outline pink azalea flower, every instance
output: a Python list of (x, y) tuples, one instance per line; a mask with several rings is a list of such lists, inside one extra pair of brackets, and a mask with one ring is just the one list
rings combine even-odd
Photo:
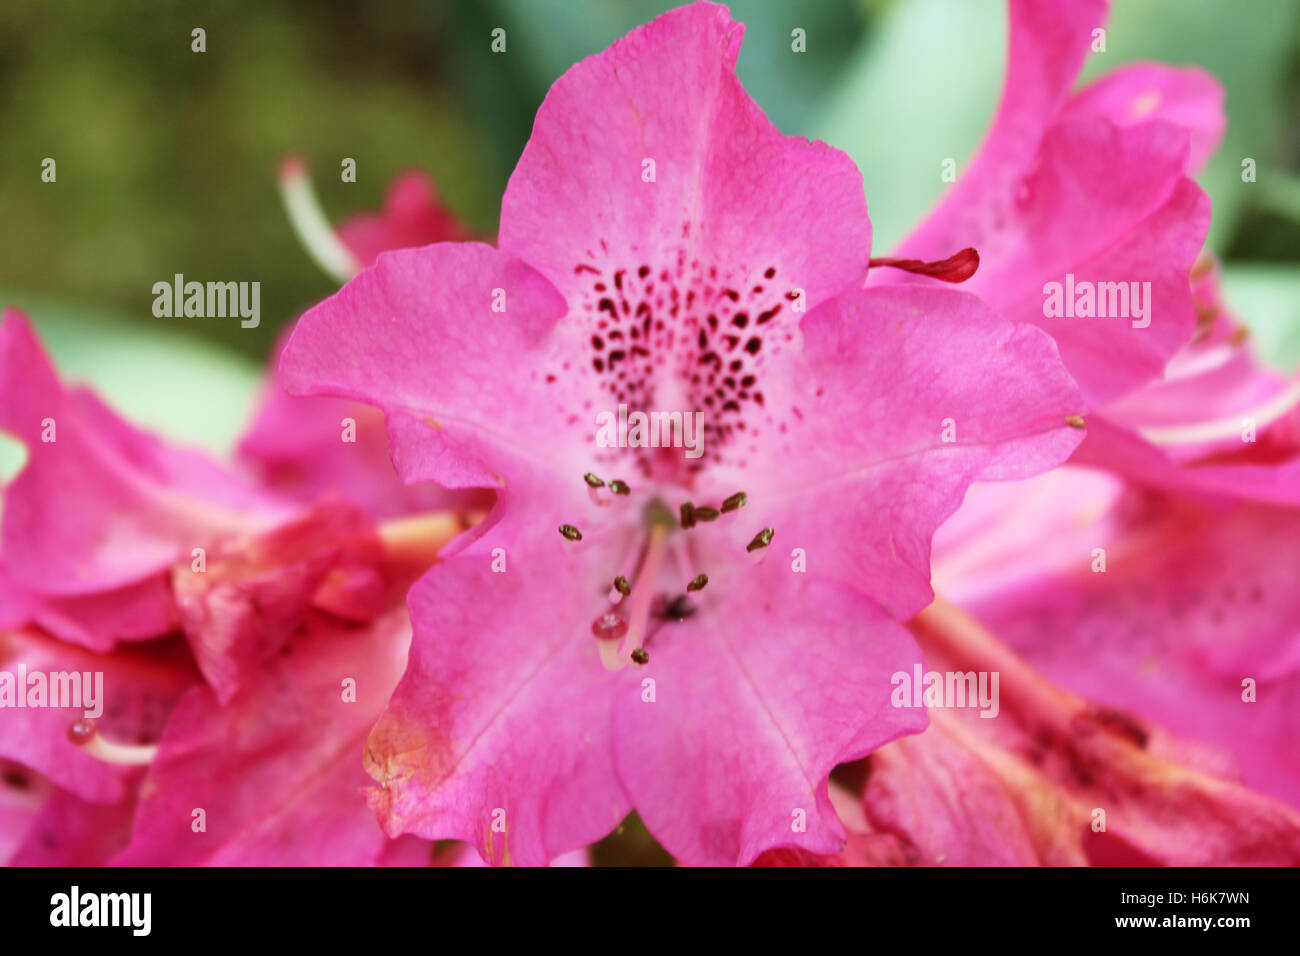
[[(400, 602), (405, 590), (463, 525), (450, 513), (412, 516), (377, 526), (364, 510), (336, 498), (309, 508), (289, 503), (195, 453), (176, 449), (125, 424), (88, 392), (62, 386), (23, 317), (10, 311), (0, 328), (0, 424), (25, 442), (29, 460), (6, 490), (0, 558), (0, 667), (6, 673), (103, 674), (100, 715), (70, 706), (5, 707), (0, 724), (0, 760), (4, 767), (3, 857), (18, 863), (83, 865), (110, 861), (298, 863), (377, 862), (389, 842), (362, 801), (362, 742), (386, 703), (405, 661), (410, 625)], [(310, 812), (285, 813), (291, 793), (309, 800)], [(194, 830), (195, 807), (206, 809), (205, 829)]]
[[(1038, 326), (1053, 336), (1090, 409), (1144, 385), (1162, 372), (1167, 361), (1189, 338), (1198, 319), (1186, 278), (1201, 249), (1210, 217), (1209, 200), (1187, 175), (1217, 141), (1223, 126), (1222, 93), (1215, 81), (1199, 71), (1148, 64), (1126, 67), (1073, 94), (1072, 87), (1091, 46), (1093, 29), (1104, 26), (1108, 0), (1010, 0), (1008, 65), (1002, 99), (985, 142), (954, 187), (896, 251), (895, 256), (934, 260), (966, 245), (979, 249), (980, 271), (964, 286), (1013, 321)], [(1150, 282), (1142, 317), (1050, 317), (1045, 306), (1046, 283), (1065, 283), (1069, 274), (1073, 283)], [(874, 273), (868, 286), (918, 281), (892, 270)]]
[[(972, 480), (1020, 478), (1060, 463), (1081, 437), (1065, 423), (1083, 404), (1041, 331), (1005, 322), (972, 295), (925, 280), (862, 291), (871, 237), (858, 171), (835, 149), (780, 135), (742, 91), (733, 71), (743, 29), (720, 7), (702, 3), (670, 12), (570, 70), (552, 87), (503, 199), (499, 247), (454, 242), (388, 253), (300, 321), (281, 362), (290, 390), (367, 401), (385, 410), (396, 463), (406, 480), (496, 489), (499, 501), (481, 531), (415, 586), (408, 597), (415, 629), (410, 665), (367, 748), (372, 803), (389, 832), (466, 840), (493, 862), (541, 863), (602, 836), (634, 806), (666, 848), (686, 863), (748, 863), (773, 846), (835, 852), (847, 836), (827, 797), (828, 771), (924, 724), (922, 714), (889, 707), (889, 675), (919, 658), (899, 623), (929, 603), (928, 539)], [(597, 446), (596, 415), (622, 404), (639, 411), (703, 412), (702, 451)], [(946, 418), (956, 424), (955, 442), (942, 440)], [(973, 245), (959, 239), (933, 260)]]
[(223, 539), (262, 531), (288, 519), (293, 510), (289, 503), (247, 483), (197, 453), (167, 445), (121, 421), (88, 390), (62, 386), (24, 318), (14, 310), (6, 310), (0, 328), (0, 426), (24, 444), (28, 461), (5, 491), (5, 519), (0, 530), (0, 590), (14, 593), (3, 605), (29, 607), (31, 615), (65, 638), (98, 650), (110, 649), (115, 641), (159, 636), (174, 622), (164, 581), (169, 568), (179, 562), (189, 563), (194, 547), (206, 548)]
[[(1093, 408), (1075, 462), (1100, 466), (1164, 493), (1152, 494), (1105, 475), (1065, 469), (1023, 484), (979, 485), (935, 540), (935, 587), (997, 633), (997, 639), (948, 605), (936, 605), (915, 621), (929, 667), (1002, 672), (1002, 719), (969, 719), (966, 712), (935, 711), (927, 733), (888, 745), (870, 758), (858, 836), (882, 829), (900, 839), (908, 863), (1294, 863), (1300, 853), (1300, 817), (1258, 793), (1295, 801), (1300, 793), (1293, 743), (1298, 728), (1291, 712), (1298, 647), (1286, 544), (1296, 517), (1285, 508), (1204, 500), (1227, 495), (1293, 506), (1299, 493), (1296, 385), (1251, 358), (1242, 330), (1220, 300), (1212, 261), (1196, 260), (1206, 219), (1203, 200), (1187, 178), (1213, 150), (1222, 129), (1222, 91), (1202, 73), (1147, 64), (1122, 69), (1070, 95), (1069, 89), (1104, 5), (1012, 2), (1010, 67), (1003, 102), (987, 143), (963, 180), (899, 252), (900, 257), (936, 255), (955, 234), (980, 247), (981, 271), (969, 285), (1010, 317), (1051, 331)], [(1150, 323), (1044, 316), (1041, 286), (1068, 273), (1098, 282), (1151, 278)], [(1110, 829), (1094, 833), (1091, 814), (1098, 806), (1110, 812)], [(1243, 701), (1243, 681), (1262, 684), (1258, 702)], [(1104, 162), (1099, 189), (1075, 190)], [(889, 272), (868, 283), (915, 281)], [(1084, 201), (1093, 205), (1094, 219), (1074, 215)], [(1149, 156), (1144, 165), (1120, 160), (1129, 153)], [(1245, 421), (1260, 433), (1243, 442)]]
[[(1216, 268), (1200, 251), (1209, 221), (1209, 201), (1190, 179), (1216, 148), (1225, 125), (1222, 88), (1199, 69), (1146, 63), (1127, 66), (1071, 92), (1096, 28), (1104, 25), (1107, 0), (1011, 0), (1008, 69), (1001, 104), (984, 145), (954, 188), (896, 252), (897, 257), (935, 258), (959, 244), (979, 247), (980, 269), (965, 286), (1014, 321), (1035, 324), (1051, 334), (1088, 401), (1087, 436), (1073, 460), (1111, 469), (1156, 487), (1251, 495), (1259, 500), (1288, 504), (1300, 502), (1300, 380), (1271, 372), (1251, 357), (1246, 336), (1219, 299)], [(1045, 314), (1046, 283), (1065, 283), (1067, 274), (1074, 285), (1149, 281), (1143, 317), (1050, 317)], [(873, 274), (869, 285), (916, 281), (887, 269)]]

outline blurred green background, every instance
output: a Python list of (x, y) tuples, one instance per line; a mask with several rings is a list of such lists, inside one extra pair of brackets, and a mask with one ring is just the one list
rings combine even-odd
[[(275, 162), (290, 151), (306, 157), (331, 220), (378, 207), (393, 174), (414, 167), (433, 175), (446, 202), (478, 231), (493, 233), (502, 190), (548, 85), (572, 63), (674, 4), (644, 0), (507, 0), (368, 3), (352, 0), (163, 3), (126, 0), (58, 3), (5, 0), (0, 9), (0, 297), (29, 311), (68, 378), (91, 381), (131, 418), (210, 449), (227, 447), (247, 417), (267, 350), (278, 329), (335, 287), (298, 248), (275, 191)], [(1002, 78), (1005, 24), (1003, 0), (736, 0), (731, 9), (748, 27), (738, 69), (749, 91), (783, 131), (822, 138), (850, 152), (863, 171), (878, 250), (888, 249), (940, 194), (939, 158), (969, 158), (988, 123)], [(1300, 361), (1300, 0), (1115, 0), (1106, 53), (1092, 56), (1086, 77), (1139, 58), (1202, 65), (1227, 87), (1228, 132), (1218, 155), (1201, 179), (1216, 207), (1211, 246), (1225, 259), (1229, 297), (1273, 361), (1290, 367)], [(261, 281), (261, 327), (244, 330), (232, 319), (157, 319), (152, 314), (152, 284), (179, 272), (197, 280)], [(1240, 160), (1248, 155), (1259, 162), (1258, 183), (1240, 182)], [(357, 183), (341, 183), (338, 170), (344, 156), (357, 160)], [(491, 53), (489, 33), (498, 26), (507, 30), (507, 53)], [(791, 53), (790, 30), (807, 30), (807, 53)], [(191, 29), (206, 29), (207, 52), (191, 53)], [(57, 183), (40, 182), (44, 157), (57, 160)]]

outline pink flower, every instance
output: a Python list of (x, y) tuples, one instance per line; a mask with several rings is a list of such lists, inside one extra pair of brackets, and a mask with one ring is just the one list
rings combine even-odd
[[(918, 660), (915, 647), (898, 623), (928, 604), (928, 539), (972, 480), (1020, 478), (1060, 463), (1081, 436), (1065, 422), (1082, 404), (1043, 333), (1005, 322), (967, 292), (918, 283), (862, 291), (871, 236), (857, 170), (833, 148), (780, 135), (742, 91), (733, 71), (742, 31), (722, 7), (701, 3), (668, 13), (570, 70), (550, 91), (503, 199), (499, 247), (453, 242), (389, 253), (301, 319), (281, 366), (290, 390), (363, 400), (384, 408), (397, 466), (406, 480), (496, 489), (499, 503), (480, 530), (409, 593), (415, 632), (409, 668), (367, 748), (372, 803), (389, 832), (467, 840), (491, 861), (536, 864), (602, 836), (634, 806), (669, 851), (688, 863), (747, 863), (772, 846), (834, 852), (846, 837), (826, 794), (829, 769), (923, 726), (923, 715), (889, 707), (889, 674)], [(702, 412), (701, 449), (603, 447), (596, 442), (599, 412)]]
[(9, 601), (62, 638), (96, 650), (109, 650), (117, 640), (135, 640), (165, 635), (175, 624), (165, 580), (172, 565), (191, 562), (194, 548), (208, 548), (222, 540), (268, 529), (291, 518), (292, 504), (247, 483), (194, 451), (169, 446), (121, 421), (88, 390), (62, 385), (23, 316), (10, 308), (0, 324), (0, 427), (23, 443), (28, 457), (24, 468), (5, 489), (5, 519), (0, 530), (0, 593), (12, 591)]
[(434, 242), (459, 241), (469, 238), (468, 231), (456, 216), (442, 205), (432, 180), (421, 172), (409, 171), (398, 175), (389, 185), (383, 208), (378, 214), (361, 214), (344, 221), (338, 228), (340, 238), (353, 254), (362, 267), (371, 265), (380, 253), (394, 249), (421, 246)]
[[(980, 271), (964, 286), (1012, 321), (1041, 327), (1055, 338), (1065, 363), (1092, 409), (1151, 381), (1191, 335), (1197, 317), (1186, 277), (1202, 247), (1210, 216), (1209, 200), (1186, 174), (1207, 154), (1223, 128), (1222, 93), (1214, 80), (1199, 71), (1148, 64), (1123, 68), (1072, 95), (1072, 88), (1096, 28), (1104, 26), (1107, 0), (1011, 0), (1008, 66), (1001, 103), (984, 144), (951, 191), (894, 254), (932, 260), (967, 245), (979, 248)], [(1141, 317), (1057, 317), (1046, 315), (1046, 284), (1128, 282), (1150, 282)], [(893, 271), (874, 273), (869, 285), (917, 281)]]
[[(1222, 93), (1213, 80), (1196, 71), (1141, 64), (1118, 71), (1071, 95), (1068, 90), (1104, 7), (1011, 2), (1011, 68), (1001, 108), (987, 142), (963, 181), (899, 253), (928, 256), (956, 234), (980, 247), (981, 271), (969, 285), (1011, 318), (1049, 330), (1092, 405), (1085, 440), (1071, 461), (1110, 469), (1134, 484), (1070, 467), (1019, 485), (980, 485), (935, 539), (935, 587), (994, 632), (939, 603), (914, 622), (930, 668), (1002, 672), (1003, 703), (998, 721), (939, 709), (927, 733), (889, 745), (870, 757), (859, 835), (882, 829), (900, 838), (908, 862), (987, 863), (1294, 863), (1300, 856), (1300, 817), (1260, 793), (1296, 803), (1300, 788), (1292, 713), (1297, 654), (1288, 541), (1296, 519), (1289, 509), (1223, 501), (1224, 495), (1294, 506), (1300, 494), (1296, 385), (1253, 361), (1241, 329), (1220, 301), (1212, 261), (1197, 258), (1206, 220), (1205, 200), (1186, 178), (1212, 151), (1222, 129)], [(1151, 280), (1149, 323), (1045, 316), (1042, 293), (1067, 273), (1082, 281)], [(1093, 828), (1097, 808), (1110, 814), (1107, 831)], [(1259, 699), (1247, 701), (1243, 681), (1258, 686)], [(885, 282), (913, 281), (888, 272)]]
[[(32, 707), (5, 706), (0, 724), (1, 857), (20, 863), (85, 865), (117, 859), (155, 863), (368, 863), (385, 856), (389, 843), (361, 798), (363, 741), (391, 694), (405, 661), (410, 625), (400, 601), (407, 587), (462, 526), (456, 515), (418, 515), (377, 526), (364, 510), (333, 498), (309, 508), (291, 504), (195, 453), (179, 450), (125, 424), (87, 391), (62, 386), (25, 320), (11, 310), (0, 325), (0, 425), (23, 440), (29, 460), (6, 490), (0, 568), (0, 669), (6, 674), (103, 674), (96, 715), (47, 699)], [(284, 811), (293, 799), (307, 799), (311, 813)], [(206, 810), (202, 829), (195, 828), (194, 807)]]
[[(1300, 503), (1300, 381), (1270, 372), (1250, 356), (1247, 337), (1219, 300), (1216, 269), (1200, 251), (1209, 221), (1209, 201), (1190, 179), (1216, 148), (1224, 127), (1223, 92), (1215, 80), (1198, 69), (1145, 63), (1123, 67), (1072, 93), (1095, 28), (1103, 26), (1108, 3), (1103, 0), (1010, 0), (1010, 58), (1001, 104), (985, 143), (956, 186), (903, 244), (897, 255), (924, 259), (944, 255), (957, 244), (979, 247), (980, 271), (965, 285), (1011, 320), (1038, 325), (1053, 336), (1088, 402), (1087, 436), (1072, 460), (1114, 470), (1155, 487), (1241, 494), (1284, 505)], [(1144, 300), (1143, 316), (1063, 317), (1045, 315), (1048, 283), (1067, 284), (1137, 284)], [(869, 285), (916, 281), (895, 271), (873, 272)]]

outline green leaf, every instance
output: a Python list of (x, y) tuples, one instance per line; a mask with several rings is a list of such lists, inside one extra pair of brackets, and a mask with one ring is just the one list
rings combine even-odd
[(1290, 371), (1300, 367), (1300, 266), (1286, 265), (1227, 264), (1223, 268), (1224, 297), (1229, 308), (1250, 328), (1258, 355), (1264, 360), (1277, 368)]
[(957, 162), (958, 175), (979, 143), (993, 113), (1001, 83), (1005, 50), (1005, 12), (999, 0), (919, 0), (890, 7), (847, 71), (841, 86), (829, 97), (813, 133), (847, 152), (862, 170), (873, 231), (873, 250), (886, 255), (949, 186), (940, 178), (945, 158)]

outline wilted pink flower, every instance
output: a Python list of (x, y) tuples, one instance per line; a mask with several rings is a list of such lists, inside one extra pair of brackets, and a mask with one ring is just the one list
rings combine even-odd
[[(468, 840), (495, 862), (538, 863), (603, 835), (635, 806), (653, 833), (685, 863), (747, 863), (774, 845), (832, 852), (845, 837), (825, 791), (828, 770), (924, 723), (922, 714), (888, 707), (889, 674), (918, 658), (898, 623), (928, 603), (928, 538), (974, 478), (1020, 478), (1059, 463), (1081, 436), (1065, 422), (1082, 404), (1043, 334), (999, 320), (977, 298), (956, 289), (901, 284), (863, 292), (871, 238), (857, 170), (833, 148), (781, 136), (742, 91), (733, 70), (742, 31), (719, 6), (698, 4), (669, 13), (572, 69), (551, 89), (503, 199), (499, 247), (446, 243), (389, 253), (301, 320), (281, 363), (290, 389), (368, 401), (385, 409), (396, 463), (406, 480), (496, 489), (499, 502), (479, 535), (410, 592), (415, 635), (409, 669), (368, 747), (373, 803), (390, 832)], [(599, 447), (598, 413), (701, 412), (700, 449)]]

